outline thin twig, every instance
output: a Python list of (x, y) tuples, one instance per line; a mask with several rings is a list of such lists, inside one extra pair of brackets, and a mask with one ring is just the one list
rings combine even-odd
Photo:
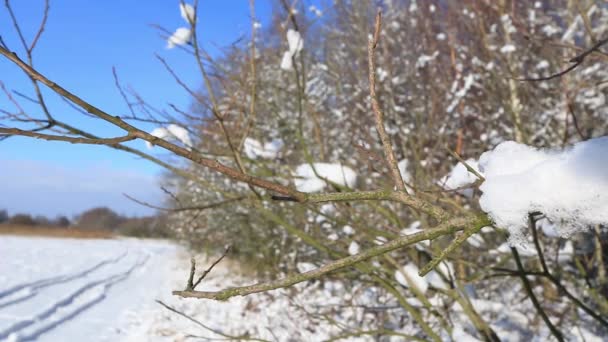
[(599, 48), (608, 42), (608, 38), (604, 38), (606, 39), (601, 40), (596, 43), (590, 48), (584, 51), (580, 54), (572, 58), (567, 62), (574, 63), (574, 64), (564, 70), (552, 75), (546, 77), (532, 78), (527, 78), (517, 79), (520, 81), (525, 81), (532, 82), (552, 80), (553, 79), (558, 78), (568, 73), (576, 68), (582, 64), (587, 56), (594, 52), (599, 50)]
[(392, 176), (393, 180), (398, 191), (407, 192), (401, 173), (400, 173), (390, 138), (387, 133), (384, 126), (384, 114), (381, 109), (378, 100), (375, 87), (376, 83), (376, 72), (375, 57), (374, 53), (380, 37), (381, 21), (382, 16), (380, 9), (376, 15), (374, 32), (373, 37), (368, 43), (369, 83), (372, 108), (375, 115), (376, 127), (382, 143), (387, 164)]
[(245, 335), (237, 336), (229, 335), (218, 330), (212, 328), (193, 318), (193, 317), (166, 304), (160, 300), (155, 301), (166, 309), (175, 313), (187, 319), (201, 327), (211, 332), (224, 337), (231, 340), (244, 340), (266, 342), (271, 342), (266, 340), (254, 338), (250, 338), (249, 336)]
[(211, 271), (217, 264), (223, 260), (230, 250), (232, 246), (228, 245), (225, 249), (222, 255), (214, 262), (212, 264), (208, 269), (203, 272), (203, 273), (197, 280), (193, 285), (192, 290), (194, 290), (201, 282)]
[(352, 266), (369, 259), (413, 244), (422, 241), (435, 239), (440, 236), (451, 234), (467, 227), (482, 227), (492, 223), (487, 216), (483, 215), (479, 217), (455, 218), (439, 225), (435, 228), (397, 238), (382, 245), (370, 248), (360, 253), (336, 260), (316, 269), (307, 272), (296, 274), (277, 280), (248, 286), (228, 288), (220, 291), (174, 291), (173, 294), (183, 297), (200, 298), (219, 300), (226, 300), (235, 296), (242, 296), (291, 286), (298, 283), (318, 278), (335, 271)]
[(516, 262), (520, 277), (524, 286), (525, 290), (537, 311), (553, 335), (558, 341), (563, 342), (564, 340), (563, 335), (555, 326), (550, 320), (542, 307), (533, 291), (532, 287), (526, 275), (518, 252), (516, 248), (512, 247), (511, 248), (512, 253)]

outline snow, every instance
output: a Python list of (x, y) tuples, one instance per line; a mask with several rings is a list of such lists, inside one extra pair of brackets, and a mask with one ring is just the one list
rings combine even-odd
[(289, 71), (289, 70), (293, 70), (293, 66), (292, 57), (291, 53), (289, 51), (285, 51), (282, 58), (280, 66), (281, 69)]
[(286, 70), (292, 70), (293, 66), (292, 63), (292, 59), (300, 53), (303, 48), (303, 40), (299, 32), (292, 29), (289, 29), (286, 34), (288, 45), (288, 49), (283, 55), (281, 63), (281, 69)]
[(178, 45), (185, 45), (189, 43), (191, 39), (192, 35), (191, 29), (183, 27), (179, 27), (169, 38), (167, 44), (167, 49), (171, 49)]
[[(185, 146), (189, 148), (193, 147), (189, 132), (184, 128), (178, 125), (174, 124), (170, 124), (166, 127), (159, 127), (150, 132), (150, 134), (158, 138), (165, 140), (176, 140), (180, 142)], [(152, 149), (154, 145), (150, 142), (146, 140), (146, 145), (148, 149)]]
[(342, 228), (343, 233), (347, 235), (352, 235), (356, 232), (355, 231), (351, 226), (347, 225)]
[(480, 169), (484, 172), (486, 181), (479, 187), (483, 194), (480, 199), (480, 207), (490, 215), (498, 226), (508, 229), (511, 235), (511, 242), (521, 240), (523, 230), (527, 225), (528, 212), (542, 212), (550, 221), (567, 223), (556, 228), (560, 236), (565, 237), (590, 225), (608, 223), (608, 175), (605, 171), (608, 167), (608, 137), (601, 137), (578, 143), (564, 150), (543, 150), (510, 141), (502, 143), (493, 150), (482, 154), (479, 161)]
[(400, 269), (395, 272), (395, 278), (397, 282), (403, 286), (409, 287), (412, 286), (419, 290), (423, 295), (428, 290), (429, 284), (425, 278), (418, 275), (419, 270), (417, 266), (412, 263), (408, 263)]
[(322, 10), (318, 9), (316, 6), (312, 5), (309, 7), (309, 11), (316, 15), (318, 17), (324, 16)]
[(195, 22), (195, 12), (193, 6), (189, 4), (184, 3), (180, 3), (179, 7), (180, 9), (180, 13), (182, 17), (186, 22), (191, 24)]
[(172, 259), (178, 247), (163, 241), (143, 241), (135, 239), (95, 240), (81, 240), (0, 236), (0, 248), (3, 260), (0, 264), (0, 340), (20, 341), (24, 340), (51, 341), (114, 341), (124, 338), (123, 333), (130, 328), (127, 317), (154, 304), (153, 299), (161, 292), (162, 277), (169, 267), (167, 260)]
[(359, 244), (355, 241), (352, 241), (349, 246), (348, 248), (348, 252), (350, 255), (354, 255), (359, 253), (360, 249), (360, 248)]
[(516, 49), (515, 45), (511, 44), (506, 44), (500, 48), (500, 52), (504, 54), (507, 54), (516, 51)]
[[(350, 168), (339, 164), (323, 163), (314, 163), (312, 164), (301, 164), (296, 168), (295, 177), (296, 175), (295, 184), (298, 191), (307, 192), (317, 192), (323, 190), (327, 184), (326, 180), (341, 186), (346, 186), (352, 188), (355, 186), (357, 177), (356, 173)], [(319, 176), (315, 175), (315, 170)]]
[[(455, 165), (448, 175), (444, 176), (439, 182), (445, 189), (449, 190), (453, 190), (473, 184), (478, 178), (466, 168), (464, 164), (459, 162), (459, 163)], [(473, 159), (469, 159), (465, 162), (476, 171), (479, 173), (479, 167), (477, 161)], [(473, 189), (463, 189), (459, 191), (465, 196), (470, 198), (473, 194)]]
[(415, 66), (417, 67), (415, 68), (423, 68), (427, 66), (427, 64), (428, 64), (433, 61), (438, 57), (439, 53), (440, 52), (436, 51), (431, 55), (421, 55), (416, 62)]
[(274, 159), (278, 156), (280, 151), (284, 145), (284, 142), (280, 139), (275, 139), (270, 142), (262, 144), (261, 142), (252, 138), (246, 138), (244, 144), (244, 151), (248, 158), (252, 159), (263, 158), (270, 159)]

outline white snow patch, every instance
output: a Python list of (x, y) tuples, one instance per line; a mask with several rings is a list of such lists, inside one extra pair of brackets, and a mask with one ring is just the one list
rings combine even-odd
[(412, 286), (419, 290), (423, 295), (427, 291), (429, 284), (426, 279), (418, 275), (419, 270), (417, 266), (413, 263), (408, 263), (400, 269), (395, 272), (395, 278), (398, 283), (404, 286), (408, 287)]
[(179, 8), (180, 6), (180, 13), (182, 17), (186, 22), (191, 24), (195, 22), (195, 12), (193, 6), (189, 4), (184, 3), (180, 3)]
[[(298, 191), (307, 192), (317, 192), (323, 190), (327, 184), (327, 181), (338, 184), (338, 185), (352, 188), (356, 185), (357, 174), (350, 168), (339, 164), (323, 163), (314, 163), (312, 164), (301, 164), (296, 168), (295, 177), (295, 185)], [(318, 175), (315, 175), (315, 169)]]
[(192, 33), (190, 29), (183, 27), (179, 27), (168, 39), (167, 44), (167, 48), (170, 49), (174, 48), (176, 46), (181, 45), (185, 45), (189, 43), (192, 37)]
[(359, 253), (360, 249), (360, 245), (355, 241), (352, 241), (349, 246), (348, 248), (348, 252), (350, 255), (354, 255)]
[(601, 137), (578, 143), (565, 150), (543, 150), (510, 141), (502, 143), (493, 150), (485, 153), (479, 159), (480, 168), (484, 172), (486, 180), (479, 189), (484, 193), (480, 199), (480, 207), (490, 215), (499, 227), (507, 228), (511, 234), (511, 243), (521, 240), (522, 230), (526, 227), (528, 212), (543, 212), (550, 221), (569, 223), (556, 228), (561, 237), (567, 237), (574, 232), (591, 225), (608, 223), (608, 147), (608, 137)]
[[(170, 140), (176, 140), (180, 142), (188, 148), (191, 148), (193, 145), (188, 131), (184, 128), (178, 125), (174, 124), (170, 124), (166, 127), (159, 127), (154, 129), (150, 134), (158, 138), (169, 141)], [(146, 145), (148, 149), (152, 149), (154, 145), (150, 141), (145, 141)]]
[(274, 159), (278, 156), (280, 151), (284, 145), (284, 142), (280, 139), (275, 139), (270, 142), (263, 144), (257, 140), (252, 138), (246, 138), (244, 144), (244, 151), (248, 158), (253, 159), (257, 159), (258, 157), (268, 159)]

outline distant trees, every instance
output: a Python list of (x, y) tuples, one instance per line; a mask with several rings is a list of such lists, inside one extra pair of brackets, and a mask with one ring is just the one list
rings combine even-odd
[(125, 221), (123, 217), (107, 207), (99, 207), (90, 209), (77, 216), (75, 220), (75, 226), (81, 229), (112, 230), (116, 230), (119, 224)]
[(167, 238), (171, 237), (172, 235), (167, 227), (167, 216), (162, 214), (143, 217), (128, 217), (121, 215), (106, 207), (97, 207), (85, 211), (75, 217), (73, 221), (64, 215), (60, 215), (52, 219), (42, 215), (33, 216), (26, 213), (17, 213), (11, 216), (7, 210), (0, 210), (0, 224), (46, 228), (66, 228), (90, 230), (108, 230), (118, 234), (131, 236), (144, 237)]
[(20, 225), (33, 226), (37, 224), (35, 220), (33, 219), (31, 215), (27, 214), (19, 213), (14, 215), (9, 218), (7, 223), (16, 225)]

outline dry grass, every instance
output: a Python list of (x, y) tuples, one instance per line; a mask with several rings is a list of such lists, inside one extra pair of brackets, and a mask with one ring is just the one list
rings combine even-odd
[(58, 238), (98, 239), (107, 239), (112, 238), (115, 236), (111, 231), (95, 230), (84, 230), (68, 228), (37, 226), (28, 226), (8, 224), (2, 224), (0, 227), (0, 235), (38, 236)]

